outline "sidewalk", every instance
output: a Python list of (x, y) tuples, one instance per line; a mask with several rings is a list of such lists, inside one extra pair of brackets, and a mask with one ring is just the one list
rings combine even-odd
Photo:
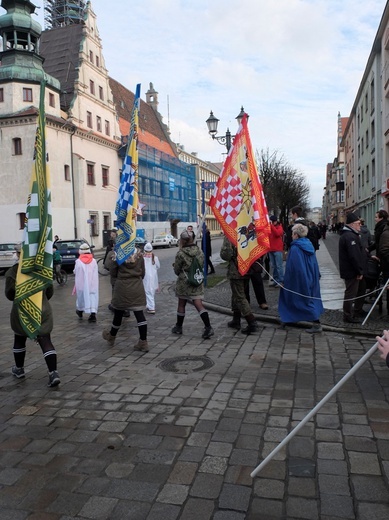
[[(346, 334), (363, 334), (370, 337), (374, 337), (381, 334), (383, 329), (389, 326), (389, 318), (386, 308), (386, 299), (383, 304), (382, 313), (376, 305), (365, 325), (359, 324), (349, 324), (343, 322), (342, 306), (344, 291), (344, 281), (340, 278), (338, 270), (327, 247), (337, 250), (338, 235), (327, 234), (327, 241), (321, 240), (317, 255), (321, 276), (320, 284), (323, 303), (325, 311), (320, 318), (323, 329), (327, 331), (335, 331)], [(267, 281), (264, 281), (267, 301), (269, 309), (265, 311), (259, 308), (252, 290), (250, 295), (252, 308), (255, 316), (261, 322), (279, 324), (278, 304), (279, 288), (268, 287)], [(217, 287), (206, 289), (205, 300), (207, 307), (221, 313), (231, 314), (231, 293), (228, 280), (224, 280)], [(217, 258), (215, 268), (216, 274), (225, 276), (226, 268), (225, 263), (219, 263)], [(374, 302), (375, 296), (364, 305), (364, 310), (369, 311)], [(301, 322), (301, 326), (307, 328), (312, 325), (307, 322)]]
[[(254, 480), (250, 473), (371, 346), (373, 340), (360, 331), (350, 336), (328, 330), (313, 337), (300, 328), (279, 329), (276, 308), (277, 289), (268, 290), (271, 311), (267, 322), (261, 320), (258, 334), (247, 336), (227, 328), (228, 315), (211, 311), (210, 315), (215, 334), (210, 340), (201, 340), (202, 322), (193, 308), (188, 305), (183, 336), (171, 335), (177, 304), (171, 285), (165, 285), (156, 299), (157, 315), (148, 317), (150, 352), (144, 355), (131, 349), (138, 336), (135, 318), (126, 319), (112, 348), (100, 336), (113, 317), (107, 308), (111, 290), (108, 277), (100, 277), (100, 309), (96, 325), (76, 318), (71, 275), (67, 287), (57, 287), (52, 302), (55, 326), (52, 339), (58, 351), (61, 385), (55, 389), (46, 388), (47, 377), (42, 356), (34, 342), (28, 342), (25, 380), (14, 380), (10, 374), (13, 337), (8, 325), (10, 302), (1, 297), (0, 301), (0, 520), (68, 520), (73, 519), (128, 520), (333, 520), (338, 519), (385, 520), (389, 519), (389, 371), (375, 354)], [(229, 308), (227, 283), (207, 291), (207, 300), (225, 311)], [(0, 277), (0, 290), (4, 295), (4, 277)]]

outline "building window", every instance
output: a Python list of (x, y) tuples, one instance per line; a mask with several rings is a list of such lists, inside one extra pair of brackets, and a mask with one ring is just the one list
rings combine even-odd
[(93, 80), (90, 80), (90, 93), (93, 95), (95, 95), (95, 85)]
[(99, 61), (99, 57), (97, 55), (96, 58), (96, 66), (99, 67), (100, 65)]
[(70, 175), (70, 169), (69, 165), (65, 164), (67, 165), (64, 165), (64, 177), (65, 181), (69, 181), (71, 180)]
[(94, 164), (90, 163), (87, 163), (87, 184), (90, 185), (95, 185), (95, 179)]
[(30, 88), (23, 88), (23, 101), (26, 102), (32, 102), (33, 100), (33, 96), (32, 89)]
[(91, 214), (89, 215), (90, 227), (90, 236), (98, 236), (99, 232), (99, 228), (98, 215), (96, 214)]
[(89, 51), (89, 59), (92, 64), (94, 60), (93, 59), (93, 52), (91, 51)]
[(87, 112), (87, 126), (90, 128), (92, 128), (92, 113), (88, 111)]
[(0, 88), (0, 102), (4, 102), (4, 89), (2, 88)]
[(103, 166), (102, 169), (102, 185), (103, 187), (107, 187), (109, 184), (109, 168)]
[(21, 138), (15, 138), (11, 141), (13, 141), (13, 155), (22, 155), (22, 142)]
[(100, 132), (102, 131), (102, 125), (101, 118), (102, 117), (98, 116), (96, 118), (96, 123), (97, 131)]
[(109, 136), (110, 134), (110, 125), (109, 121), (105, 120), (105, 134)]
[(19, 220), (19, 229), (22, 230), (25, 228), (26, 220), (26, 213), (20, 213), (18, 214)]
[(49, 104), (51, 107), (55, 107), (55, 98), (54, 94), (50, 93), (49, 94)]
[(102, 86), (99, 86), (99, 96), (100, 100), (104, 100), (104, 91)]

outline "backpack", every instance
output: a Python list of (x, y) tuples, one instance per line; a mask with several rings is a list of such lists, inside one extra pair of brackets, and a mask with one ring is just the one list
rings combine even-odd
[(191, 264), (187, 273), (184, 270), (184, 273), (188, 281), (189, 285), (194, 287), (198, 287), (203, 283), (204, 277), (203, 270), (199, 261), (197, 257), (193, 257)]

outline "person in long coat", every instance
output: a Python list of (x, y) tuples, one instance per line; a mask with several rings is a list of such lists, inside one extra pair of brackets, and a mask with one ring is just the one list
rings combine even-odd
[(204, 265), (204, 256), (202, 252), (194, 242), (193, 234), (189, 231), (184, 230), (180, 236), (180, 250), (177, 252), (173, 266), (175, 274), (178, 276), (176, 283), (176, 295), (178, 299), (177, 316), (176, 324), (172, 329), (173, 334), (182, 334), (183, 328), (183, 324), (185, 317), (185, 312), (187, 301), (191, 301), (199, 314), (204, 324), (204, 330), (202, 336), (203, 339), (209, 339), (214, 333), (210, 323), (209, 315), (203, 305), (202, 301), (204, 294), (204, 288), (203, 283), (196, 287), (191, 285), (188, 280), (188, 272), (192, 263), (193, 258), (196, 257), (202, 269)]
[(76, 294), (76, 313), (81, 320), (83, 317), (83, 313), (85, 312), (90, 314), (88, 320), (90, 322), (96, 322), (96, 315), (98, 310), (99, 298), (99, 280), (97, 263), (92, 254), (89, 245), (85, 243), (80, 246), (78, 259), (76, 260), (74, 269), (75, 279), (74, 293)]
[(313, 322), (312, 327), (306, 331), (312, 333), (316, 333), (322, 330), (319, 319), (324, 310), (321, 298), (319, 279), (320, 275), (314, 247), (309, 239), (307, 238), (308, 230), (307, 226), (300, 224), (295, 224), (292, 228), (292, 238), (286, 264), (283, 287), (281, 287), (278, 309), (282, 323), (294, 323), (300, 321), (309, 321)]
[[(14, 302), (11, 309), (10, 320), (11, 327), (14, 333), (14, 342), (13, 351), (15, 364), (12, 368), (11, 372), (14, 377), (21, 379), (25, 377), (24, 363), (25, 361), (27, 336), (20, 322), (18, 306), (14, 301), (15, 296), (16, 280), (18, 268), (18, 262), (13, 266), (7, 270), (5, 277), (5, 294), (8, 299)], [(53, 295), (54, 291), (52, 283), (43, 293), (42, 302), (42, 316), (40, 329), (36, 341), (40, 345), (49, 373), (49, 378), (48, 387), (54, 387), (60, 384), (60, 379), (57, 370), (57, 356), (55, 348), (51, 340), (51, 332), (53, 328), (53, 318), (52, 311), (49, 300)], [(20, 256), (21, 246), (18, 244), (15, 248), (17, 252), (18, 261)]]
[(155, 314), (155, 293), (158, 289), (159, 285), (158, 280), (158, 270), (160, 267), (160, 263), (158, 258), (153, 252), (153, 246), (149, 242), (144, 245), (144, 253), (143, 253), (145, 265), (145, 275), (143, 279), (143, 283), (145, 290), (146, 296), (147, 312), (150, 314)]
[(146, 306), (146, 297), (143, 283), (143, 279), (145, 275), (145, 265), (143, 255), (140, 250), (135, 249), (135, 252), (120, 265), (116, 262), (116, 253), (113, 251), (109, 253), (106, 262), (109, 267), (110, 274), (116, 278), (113, 292), (112, 303), (114, 314), (112, 325), (110, 330), (103, 330), (102, 337), (112, 345), (113, 345), (121, 325), (124, 314), (127, 309), (133, 312), (137, 321), (139, 335), (139, 339), (133, 348), (138, 351), (145, 352), (149, 352), (149, 347), (147, 339), (147, 322), (144, 313)]

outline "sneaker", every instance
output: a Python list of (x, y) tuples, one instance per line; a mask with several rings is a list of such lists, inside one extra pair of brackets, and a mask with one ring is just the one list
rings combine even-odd
[(149, 350), (149, 348), (147, 340), (143, 340), (139, 339), (139, 341), (133, 346), (134, 350), (144, 352), (148, 352)]
[(55, 370), (51, 372), (49, 372), (49, 379), (48, 386), (50, 387), (54, 387), (59, 385), (60, 383), (60, 379), (57, 371)]
[(96, 314), (95, 313), (91, 313), (88, 319), (88, 322), (92, 323), (93, 321), (93, 323), (97, 321), (96, 316)]
[(177, 325), (173, 327), (171, 331), (172, 333), (180, 335), (181, 333), (182, 335), (182, 326), (179, 326)]
[(209, 327), (205, 327), (202, 336), (203, 339), (208, 339), (212, 336), (214, 335), (214, 331), (211, 326)]
[(147, 309), (147, 313), (150, 314), (155, 314), (155, 310), (151, 310)]
[(83, 318), (83, 311), (76, 310), (76, 313), (80, 320), (84, 319)]
[(12, 375), (18, 379), (26, 377), (25, 376), (25, 372), (23, 367), (17, 368), (19, 367), (13, 366), (11, 370)]
[(105, 329), (105, 330), (102, 331), (102, 335), (103, 339), (107, 341), (110, 345), (113, 345), (115, 341), (116, 337), (116, 336), (111, 335), (110, 330)]
[(263, 310), (268, 310), (269, 308), (267, 304), (265, 303), (263, 303), (258, 306)]

